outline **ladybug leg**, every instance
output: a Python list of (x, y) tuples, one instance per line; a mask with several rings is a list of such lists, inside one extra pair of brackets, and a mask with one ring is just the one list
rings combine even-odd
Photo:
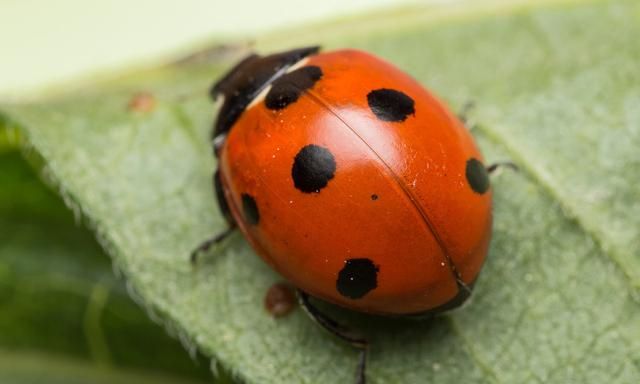
[(458, 287), (458, 294), (454, 300), (456, 301), (455, 306), (458, 306), (465, 302), (471, 296), (472, 292), (472, 287), (471, 287), (464, 282), (460, 277), (456, 277), (456, 283)]
[(500, 162), (494, 163), (490, 165), (486, 168), (488, 173), (491, 174), (497, 170), (497, 169), (504, 168), (509, 168), (513, 170), (514, 171), (518, 172), (519, 170), (518, 166), (514, 163), (512, 162), (507, 161), (503, 162)]
[(200, 244), (191, 252), (190, 256), (190, 260), (192, 264), (196, 264), (198, 260), (198, 256), (202, 253), (208, 251), (211, 247), (220, 243), (226, 239), (229, 235), (233, 233), (237, 226), (229, 226), (229, 227), (223, 231), (204, 241)]
[(201, 243), (201, 244), (192, 251), (190, 257), (192, 264), (196, 264), (199, 254), (205, 252), (214, 245), (218, 244), (228, 237), (237, 227), (236, 223), (232, 216), (227, 202), (225, 198), (219, 170), (214, 173), (213, 182), (220, 211), (227, 222), (228, 226), (226, 229)]
[(474, 126), (469, 124), (470, 119), (469, 118), (470, 113), (475, 107), (475, 103), (472, 101), (467, 101), (465, 103), (457, 114), (457, 116), (462, 123), (468, 128)]
[(367, 347), (360, 349), (360, 356), (358, 365), (356, 373), (356, 384), (366, 384), (366, 366), (367, 352), (368, 348)]
[[(470, 123), (469, 115), (471, 111), (475, 108), (475, 103), (472, 101), (467, 101), (462, 107), (458, 113), (457, 116), (462, 123), (470, 130), (474, 129), (475, 124)], [(506, 161), (504, 162), (500, 162), (494, 163), (485, 168), (489, 174), (491, 174), (500, 168), (506, 167), (510, 168), (515, 171), (519, 171), (518, 166), (512, 162)]]
[(310, 295), (298, 289), (300, 304), (308, 315), (319, 325), (328, 332), (356, 348), (360, 350), (360, 354), (358, 366), (356, 372), (356, 384), (366, 384), (366, 362), (369, 343), (367, 339), (360, 334), (349, 328), (339, 323), (326, 315), (310, 302)]

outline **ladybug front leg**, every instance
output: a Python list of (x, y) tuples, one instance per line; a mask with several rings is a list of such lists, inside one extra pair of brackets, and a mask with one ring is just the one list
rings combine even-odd
[(312, 319), (324, 329), (333, 335), (348, 343), (354, 347), (360, 349), (360, 356), (358, 366), (356, 372), (356, 384), (366, 384), (366, 364), (368, 348), (369, 344), (368, 340), (361, 335), (336, 321), (323, 313), (310, 302), (310, 296), (301, 290), (297, 290), (301, 306)]
[(190, 260), (194, 265), (197, 261), (199, 253), (200, 254), (207, 251), (211, 247), (221, 242), (229, 236), (237, 228), (237, 224), (233, 218), (224, 194), (221, 180), (219, 170), (216, 170), (213, 177), (213, 182), (216, 195), (220, 211), (227, 222), (228, 226), (226, 229), (203, 242), (191, 252)]
[(229, 226), (229, 227), (223, 231), (204, 241), (200, 244), (192, 251), (190, 255), (190, 259), (192, 264), (196, 264), (198, 260), (198, 256), (202, 253), (207, 251), (213, 246), (223, 241), (236, 229), (236, 226)]

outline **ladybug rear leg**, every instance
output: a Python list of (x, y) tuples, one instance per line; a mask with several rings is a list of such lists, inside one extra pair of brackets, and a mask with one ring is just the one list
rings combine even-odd
[(325, 330), (356, 348), (360, 350), (360, 355), (358, 365), (356, 372), (356, 384), (366, 384), (366, 362), (369, 343), (367, 339), (355, 331), (339, 323), (322, 312), (315, 306), (311, 302), (308, 294), (298, 289), (298, 294), (301, 306), (312, 319)]
[(216, 170), (213, 177), (213, 182), (219, 208), (228, 225), (226, 229), (219, 233), (204, 241), (192, 251), (190, 257), (192, 264), (196, 263), (199, 255), (208, 250), (213, 246), (218, 244), (225, 240), (228, 236), (234, 232), (237, 227), (235, 220), (233, 218), (227, 202), (225, 198), (219, 170)]

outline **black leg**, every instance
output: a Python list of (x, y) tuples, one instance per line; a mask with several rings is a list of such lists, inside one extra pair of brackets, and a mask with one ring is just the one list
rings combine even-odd
[(210, 247), (217, 244), (221, 242), (229, 236), (236, 229), (236, 225), (230, 225), (228, 228), (203, 242), (191, 252), (190, 259), (192, 264), (196, 264), (198, 259), (199, 254), (203, 253), (210, 249)]
[(458, 287), (458, 295), (456, 296), (456, 300), (455, 307), (459, 306), (463, 303), (471, 296), (472, 292), (472, 287), (471, 287), (464, 282), (460, 277), (456, 277), (456, 283)]
[(520, 170), (519, 169), (517, 165), (511, 162), (507, 161), (505, 162), (500, 162), (494, 163), (488, 166), (486, 171), (490, 174), (491, 174), (497, 170), (497, 169), (505, 167), (509, 168), (516, 172)]
[(469, 127), (469, 115), (471, 111), (475, 107), (475, 103), (472, 101), (467, 101), (462, 107), (458, 113), (457, 116), (460, 120), (465, 126)]
[(227, 229), (204, 241), (192, 251), (190, 257), (192, 264), (196, 264), (199, 254), (207, 251), (212, 246), (213, 246), (223, 241), (237, 228), (237, 224), (233, 218), (228, 204), (225, 197), (224, 190), (219, 169), (217, 169), (213, 176), (213, 184), (220, 211), (228, 224)]
[(360, 355), (358, 366), (356, 372), (356, 384), (366, 384), (366, 364), (368, 347), (361, 348)]
[(334, 320), (323, 313), (310, 302), (310, 298), (308, 294), (298, 289), (298, 295), (300, 299), (300, 303), (303, 308), (310, 317), (325, 330), (356, 348), (360, 349), (360, 356), (358, 366), (356, 372), (356, 384), (366, 384), (366, 364), (368, 348), (369, 344), (367, 339), (360, 334)]
[[(464, 125), (470, 130), (475, 126), (469, 123), (469, 115), (471, 111), (475, 108), (475, 103), (472, 101), (467, 101), (462, 107), (458, 113), (457, 116)], [(500, 162), (489, 165), (486, 169), (489, 174), (493, 173), (496, 169), (506, 167), (510, 168), (515, 171), (519, 171), (518, 166), (511, 162), (507, 161), (505, 162)]]

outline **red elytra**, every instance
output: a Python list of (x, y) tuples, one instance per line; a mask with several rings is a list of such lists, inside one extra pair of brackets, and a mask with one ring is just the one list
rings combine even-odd
[(313, 47), (262, 57), (254, 55), (241, 62), (212, 89), (213, 94), (225, 96), (213, 136), (220, 165), (215, 180), (220, 206), (230, 223), (238, 226), (251, 245), (264, 260), (296, 287), (313, 296), (353, 310), (383, 315), (413, 315), (437, 312), (457, 306), (466, 299), (486, 257), (491, 235), (491, 190), (481, 154), (465, 126), (435, 97), (412, 78), (388, 62), (362, 51), (348, 50), (320, 53)]

